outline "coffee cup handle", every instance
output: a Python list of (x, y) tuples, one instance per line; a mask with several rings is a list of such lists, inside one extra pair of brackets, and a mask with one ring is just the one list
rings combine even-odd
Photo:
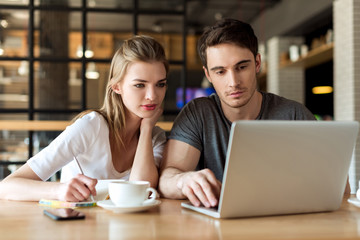
[(146, 192), (149, 193), (151, 192), (150, 199), (145, 200), (143, 203), (144, 204), (151, 204), (155, 202), (156, 201), (157, 193), (157, 192), (154, 188), (150, 187), (146, 189)]

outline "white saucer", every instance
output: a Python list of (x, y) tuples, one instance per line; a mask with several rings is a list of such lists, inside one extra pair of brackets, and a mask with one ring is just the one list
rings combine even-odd
[(360, 207), (360, 201), (355, 197), (351, 197), (353, 198), (349, 198), (347, 201), (352, 204), (358, 207)]
[(121, 207), (115, 206), (113, 202), (110, 200), (102, 200), (104, 201), (99, 201), (97, 202), (97, 206), (99, 206), (105, 209), (110, 210), (116, 213), (121, 213), (138, 212), (147, 210), (156, 206), (160, 204), (162, 202), (159, 200), (155, 200), (155, 202), (149, 204), (131, 207)]

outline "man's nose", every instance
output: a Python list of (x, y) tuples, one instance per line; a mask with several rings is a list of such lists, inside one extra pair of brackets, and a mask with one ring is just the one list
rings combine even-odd
[(239, 84), (239, 80), (237, 74), (236, 75), (235, 71), (231, 70), (233, 71), (229, 71), (229, 73), (228, 82), (229, 86), (237, 86)]

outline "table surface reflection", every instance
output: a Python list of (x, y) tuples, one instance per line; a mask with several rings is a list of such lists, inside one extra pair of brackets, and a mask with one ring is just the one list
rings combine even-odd
[(28, 202), (0, 201), (0, 239), (67, 239), (112, 239), (234, 239), (360, 239), (360, 208), (348, 203), (345, 198), (339, 210), (333, 212), (264, 217), (229, 219), (219, 220), (191, 211), (181, 208), (179, 200), (161, 199), (162, 203), (158, 206), (145, 212), (121, 214), (112, 212), (98, 207), (77, 209), (87, 214), (85, 220), (61, 221), (54, 221), (43, 214), (43, 207), (38, 206), (37, 202)]

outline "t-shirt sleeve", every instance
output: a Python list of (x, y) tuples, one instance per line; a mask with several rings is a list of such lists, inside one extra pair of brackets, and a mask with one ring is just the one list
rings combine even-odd
[(316, 120), (316, 119), (313, 113), (307, 108), (303, 105), (299, 104), (296, 112), (296, 120)]
[(64, 166), (73, 160), (75, 155), (76, 154), (85, 152), (87, 148), (91, 147), (92, 144), (96, 138), (100, 129), (100, 117), (96, 114), (89, 114), (77, 120), (71, 125), (69, 126), (56, 138), (46, 147), (37, 154), (31, 158), (27, 162), (32, 170), (44, 181), (48, 179), (52, 176)]
[(166, 142), (166, 135), (164, 130), (157, 126), (156, 125), (153, 129), (152, 136), (153, 154), (154, 154), (155, 165), (159, 168), (163, 157), (163, 153)]
[(186, 143), (196, 148), (201, 151), (202, 149), (202, 122), (200, 118), (201, 113), (203, 109), (200, 105), (193, 100), (186, 104), (175, 119), (172, 129), (168, 138), (181, 141)]

